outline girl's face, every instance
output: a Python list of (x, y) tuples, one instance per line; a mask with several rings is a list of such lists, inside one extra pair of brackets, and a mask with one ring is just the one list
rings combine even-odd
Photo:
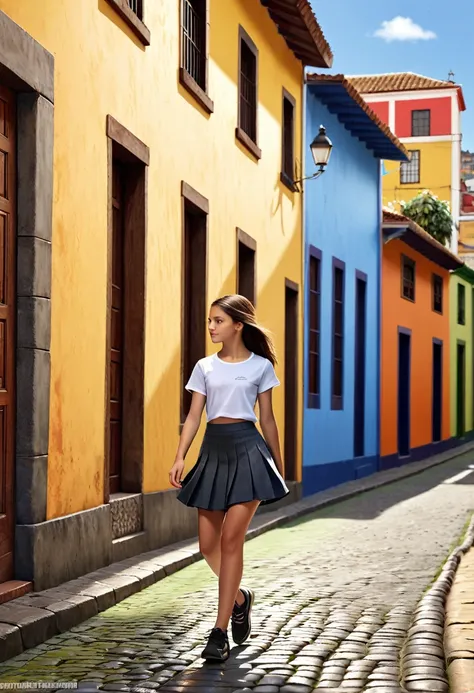
[(243, 324), (241, 323), (234, 322), (231, 317), (224, 312), (219, 306), (213, 306), (210, 311), (208, 321), (208, 327), (212, 342), (217, 343), (229, 342), (235, 339), (238, 334), (242, 332)]

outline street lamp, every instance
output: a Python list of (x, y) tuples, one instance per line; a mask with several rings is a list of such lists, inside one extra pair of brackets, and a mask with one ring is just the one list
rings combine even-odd
[(329, 161), (333, 146), (332, 142), (327, 136), (325, 127), (321, 125), (317, 136), (313, 140), (310, 145), (310, 149), (312, 154), (315, 165), (318, 169), (313, 175), (294, 181), (295, 186), (299, 192), (298, 184), (304, 181), (318, 178), (324, 171)]

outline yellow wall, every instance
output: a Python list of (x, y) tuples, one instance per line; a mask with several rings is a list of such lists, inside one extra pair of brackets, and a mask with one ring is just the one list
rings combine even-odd
[[(471, 221), (460, 221), (459, 228), (459, 238), (460, 242), (464, 243), (469, 246), (474, 247), (474, 219)], [(463, 248), (460, 248), (461, 253)]]
[(400, 162), (384, 161), (387, 174), (383, 178), (383, 197), (384, 205), (393, 202), (408, 201), (417, 195), (420, 190), (429, 189), (442, 200), (451, 201), (452, 142), (410, 143), (404, 144), (408, 150), (420, 150), (420, 182), (416, 184), (400, 184)]
[[(283, 381), (285, 276), (301, 284), (301, 196), (292, 194), (280, 184), (282, 86), (297, 98), (297, 158), (301, 161), (301, 109), (302, 67), (290, 51), (265, 9), (255, 0), (211, 1), (209, 93), (215, 104), (215, 113), (208, 118), (178, 84), (179, 48), (179, 1), (147, 1), (145, 22), (151, 31), (151, 45), (146, 51), (104, 0), (81, 1), (73, 0), (0, 0), (0, 8), (55, 56), (55, 141), (50, 436), (48, 482), (48, 519), (102, 504), (104, 479), (104, 388), (106, 364), (106, 288), (107, 164), (106, 117), (109, 113), (149, 146), (147, 279), (144, 492), (166, 489), (178, 439), (180, 388), (181, 183), (183, 179), (210, 200), (208, 301), (224, 293), (235, 291), (235, 227), (240, 227), (257, 240), (258, 318), (274, 332), (280, 360), (277, 372)], [(257, 164), (234, 139), (237, 114), (238, 23), (242, 24), (259, 48), (259, 143), (263, 157)], [(283, 445), (284, 395), (283, 386), (275, 391), (275, 407)], [(298, 455), (301, 459), (301, 443), (298, 439)]]

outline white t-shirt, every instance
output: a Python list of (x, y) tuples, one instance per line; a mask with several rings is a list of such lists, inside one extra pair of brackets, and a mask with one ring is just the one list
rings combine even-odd
[(223, 361), (216, 353), (198, 361), (186, 386), (186, 390), (200, 393), (206, 396), (206, 406), (207, 420), (211, 421), (219, 417), (257, 421), (254, 410), (257, 399), (257, 395), (280, 384), (270, 360), (253, 353), (244, 361), (235, 363)]

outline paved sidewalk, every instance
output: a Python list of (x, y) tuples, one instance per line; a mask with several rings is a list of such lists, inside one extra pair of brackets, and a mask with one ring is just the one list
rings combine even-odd
[(443, 649), (433, 643), (429, 613), (416, 621), (420, 600), (460, 538), (474, 509), (471, 477), (459, 478), (472, 462), (472, 452), (423, 472), (330, 505), (257, 538), (246, 546), (245, 581), (257, 590), (252, 639), (242, 647), (234, 647), (226, 666), (204, 666), (199, 654), (215, 616), (217, 582), (204, 562), (195, 563), (40, 645), (0, 665), (0, 682), (50, 682), (53, 690), (67, 682), (80, 681), (81, 693), (92, 693), (97, 690), (179, 693), (303, 693), (337, 691), (396, 693), (403, 691), (447, 691)]
[[(197, 541), (190, 540), (115, 563), (52, 589), (37, 593), (31, 593), (0, 606), (0, 662), (15, 656), (28, 649), (44, 642), (58, 633), (62, 633), (127, 598), (133, 594), (182, 569), (201, 558)], [(395, 481), (413, 476), (463, 455), (474, 454), (474, 441), (420, 462), (410, 464), (353, 481), (314, 495), (279, 510), (258, 515), (253, 521), (247, 536), (249, 540), (318, 509), (358, 495), (368, 490), (378, 488)]]
[(445, 647), (451, 693), (472, 693), (474, 689), (474, 548), (462, 557), (447, 603), (445, 637)]

